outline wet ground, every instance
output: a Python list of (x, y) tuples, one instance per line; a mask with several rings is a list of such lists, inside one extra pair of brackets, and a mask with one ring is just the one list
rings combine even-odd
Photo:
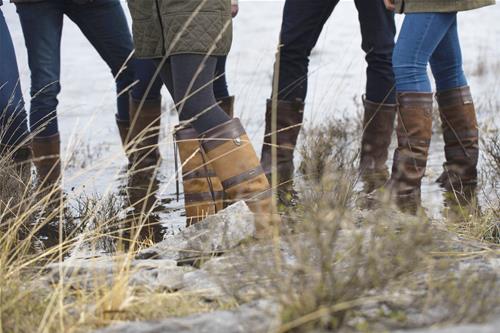
[[(114, 86), (109, 70), (72, 22), (66, 19), (63, 36), (62, 67), (62, 92), (60, 96), (59, 121), (67, 165), (64, 176), (64, 186), (71, 196), (78, 196), (83, 193), (105, 195), (109, 193), (120, 193), (128, 180), (123, 173), (126, 163), (119, 141), (118, 131), (114, 122)], [(312, 126), (328, 119), (357, 117), (361, 93), (364, 89), (365, 71), (356, 12), (352, 2), (342, 1), (326, 26), (311, 60), (310, 86), (306, 112), (306, 125)], [(261, 147), (264, 125), (265, 100), (270, 93), (272, 66), (281, 17), (282, 2), (270, 1), (242, 1), (240, 14), (235, 23), (235, 41), (228, 65), (228, 77), (231, 92), (237, 96), (236, 114), (243, 120), (256, 147)], [(498, 129), (498, 107), (500, 103), (500, 26), (497, 21), (500, 17), (500, 6), (495, 6), (460, 15), (460, 30), (464, 52), (465, 66), (478, 106), (480, 123), (484, 131)], [(173, 232), (184, 225), (182, 194), (178, 202), (176, 196), (172, 129), (178, 120), (171, 110), (172, 101), (165, 95), (161, 149), (163, 160), (158, 176), (158, 198), (162, 202), (158, 217), (167, 232)], [(424, 205), (432, 216), (439, 216), (443, 203), (442, 191), (432, 181), (439, 175), (444, 156), (442, 150), (443, 146), (441, 136), (437, 133), (433, 140), (429, 166), (423, 187)], [(7, 4), (3, 8), (13, 35), (18, 54), (23, 88), (27, 97), (29, 90), (29, 73), (22, 34), (13, 5)], [(397, 16), (398, 25), (403, 17)]]

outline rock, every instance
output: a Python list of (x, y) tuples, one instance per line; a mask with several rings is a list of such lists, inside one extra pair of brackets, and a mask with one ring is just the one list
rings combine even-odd
[(235, 247), (244, 240), (253, 236), (255, 231), (254, 220), (254, 216), (245, 203), (241, 201), (229, 207), (217, 214), (208, 217), (203, 221), (187, 228), (178, 234), (166, 237), (165, 240), (139, 253), (136, 258), (139, 259), (169, 259), (179, 261), (188, 261), (200, 258), (209, 258), (214, 255), (222, 253), (230, 249)]
[(124, 262), (122, 258), (105, 257), (88, 259), (82, 258), (74, 259), (70, 259), (61, 263), (49, 265), (46, 271), (45, 281), (50, 284), (54, 284), (60, 282), (62, 273), (65, 285), (80, 289), (81, 288), (91, 289), (104, 283), (110, 285), (122, 278), (127, 278), (129, 285), (146, 287), (152, 289), (158, 289), (177, 290), (183, 288), (183, 275), (194, 270), (192, 267), (178, 267), (176, 261), (168, 260), (134, 260), (129, 263)]
[(481, 324), (460, 325), (441, 328), (428, 328), (413, 330), (407, 330), (403, 331), (403, 330), (394, 331), (394, 333), (496, 333), (500, 331), (500, 321), (496, 321), (491, 323)]
[(231, 333), (262, 333), (275, 332), (279, 328), (281, 323), (280, 316), (281, 311), (280, 306), (273, 302), (265, 300), (260, 300), (242, 306), (232, 311), (218, 311), (179, 318), (174, 318), (157, 321), (135, 322), (116, 324), (106, 328), (97, 331), (96, 333), (186, 333), (214, 333), (218, 332)]

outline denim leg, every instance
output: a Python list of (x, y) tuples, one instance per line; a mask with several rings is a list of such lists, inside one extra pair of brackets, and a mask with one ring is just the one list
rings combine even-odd
[(0, 143), (11, 146), (22, 143), (26, 138), (29, 133), (27, 123), (27, 116), (24, 106), (24, 102), (20, 85), (18, 69), (15, 52), (10, 33), (1, 9), (0, 10), (0, 103)]
[(393, 55), (393, 64), (396, 80), (396, 87), (398, 92), (431, 92), (432, 88), (427, 73), (427, 66), (433, 53), (446, 35), (456, 19), (456, 13), (412, 13), (406, 15), (401, 30)]
[(395, 25), (394, 14), (386, 9), (382, 0), (355, 0), (355, 4), (357, 8), (362, 37), (362, 49), (366, 52), (367, 73), (366, 98), (370, 101), (378, 103), (395, 104), (395, 81), (392, 63), (392, 58), (395, 42), (396, 29)]
[(462, 56), (457, 27), (457, 20), (455, 16), (454, 22), (430, 58), (430, 64), (436, 84), (437, 91), (442, 91), (462, 87), (468, 85), (466, 77), (463, 68)]
[(324, 25), (333, 11), (339, 0), (286, 0), (284, 8), (282, 25), (281, 30), (281, 39), (279, 79), (279, 86), (278, 99), (283, 100), (294, 101), (299, 100), (304, 101), (307, 95), (308, 73), (309, 59), (312, 50), (316, 44)]
[[(157, 69), (153, 60), (145, 59), (133, 59), (132, 63), (134, 75), (134, 78), (136, 82), (131, 92), (131, 97), (137, 101), (141, 101), (144, 97), (146, 101), (147, 100), (157, 100), (161, 98), (161, 90), (163, 86), (163, 83), (159, 75), (155, 76)], [(151, 82), (154, 78), (154, 80), (148, 92), (148, 88)], [(122, 119), (127, 121), (128, 119)]]
[(29, 113), (31, 129), (36, 136), (43, 137), (51, 136), (58, 133), (57, 115), (58, 95), (61, 89), (60, 84), (60, 52), (63, 21), (63, 1), (56, 0), (33, 3), (21, 3), (16, 5), (23, 32), (28, 55), (28, 61), (31, 74), (31, 109)]
[(226, 66), (227, 56), (221, 56), (217, 58), (217, 62), (215, 72), (215, 80), (213, 84), (214, 88), (214, 94), (216, 99), (219, 100), (223, 98), (228, 97), (229, 95), (228, 87), (226, 79)]
[(86, 37), (109, 67), (116, 81), (118, 118), (127, 120), (129, 111), (129, 99), (128, 88), (134, 82), (133, 67), (127, 61), (133, 50), (133, 46), (132, 37), (126, 19), (125, 14), (119, 0), (96, 0), (82, 5), (67, 1), (66, 7), (66, 13), (71, 20), (75, 22)]

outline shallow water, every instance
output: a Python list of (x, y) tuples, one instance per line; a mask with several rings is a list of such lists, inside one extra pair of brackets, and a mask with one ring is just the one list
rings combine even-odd
[[(60, 96), (59, 119), (64, 151), (77, 153), (65, 171), (64, 186), (71, 195), (77, 196), (81, 193), (118, 193), (125, 180), (120, 176), (126, 163), (119, 141), (118, 133), (114, 121), (114, 85), (109, 70), (72, 22), (66, 19), (63, 37), (62, 66), (62, 92)], [(306, 125), (311, 126), (331, 118), (355, 117), (361, 93), (364, 89), (365, 67), (356, 12), (352, 2), (341, 2), (327, 25), (314, 52), (311, 62), (310, 87), (306, 110)], [(265, 100), (270, 93), (272, 67), (281, 18), (282, 2), (268, 1), (246, 1), (241, 4), (240, 16), (235, 20), (235, 39), (227, 70), (231, 92), (237, 96), (236, 113), (244, 122), (256, 147), (261, 147), (264, 127)], [(500, 58), (500, 26), (497, 21), (500, 16), (500, 7), (495, 6), (460, 15), (461, 34), (467, 73), (478, 105), (491, 105), (479, 109), (479, 117), (482, 128), (498, 128), (498, 121)], [(175, 178), (171, 130), (177, 121), (175, 113), (170, 111), (172, 102), (165, 92), (165, 110), (162, 122), (164, 131), (161, 146), (163, 161), (159, 174), (158, 198), (168, 203), (162, 204), (161, 221), (166, 229), (172, 232), (184, 226), (182, 195), (179, 201), (175, 200)], [(438, 217), (442, 208), (442, 192), (433, 181), (440, 173), (443, 160), (443, 144), (440, 135), (434, 135), (428, 171), (424, 180), (423, 191), (424, 204), (431, 216)], [(7, 4), (3, 8), (12, 33), (18, 54), (22, 85), (27, 97), (29, 90), (29, 71), (23, 44), (22, 34), (13, 5)], [(398, 25), (403, 17), (397, 16)]]

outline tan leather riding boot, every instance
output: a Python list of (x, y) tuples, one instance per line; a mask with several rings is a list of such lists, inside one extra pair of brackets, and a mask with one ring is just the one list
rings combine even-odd
[(256, 215), (256, 238), (264, 238), (272, 236), (275, 231), (274, 227), (278, 227), (281, 221), (278, 215), (273, 214), (272, 193), (269, 183), (255, 151), (239, 119), (235, 118), (201, 134), (200, 139), (204, 151), (216, 174), (221, 181), (226, 196), (225, 201), (232, 203), (243, 199)]
[(391, 143), (397, 109), (397, 105), (375, 103), (364, 99), (364, 114), (363, 131), (360, 160), (360, 171), (364, 186), (364, 193), (370, 193), (385, 184), (389, 178), (389, 172), (386, 164), (388, 157), (388, 150)]
[(175, 132), (175, 140), (178, 148), (182, 168), (182, 172), (187, 222), (188, 226), (199, 222), (208, 216), (214, 214), (223, 209), (223, 190), (222, 185), (219, 179), (216, 175), (211, 165), (203, 154), (197, 131), (191, 127), (184, 128), (178, 127)]
[(60, 137), (58, 133), (49, 137), (35, 137), (32, 142), (33, 160), (35, 166), (37, 170), (38, 179), (41, 187), (47, 187), (56, 184), (60, 181), (61, 175), (60, 146)]
[(446, 161), (443, 166), (444, 171), (437, 180), (443, 187), (448, 188), (460, 189), (464, 186), (468, 186), (477, 184), (477, 166), (479, 155), (479, 132), (475, 108), (469, 87), (462, 87), (436, 93), (436, 98), (438, 102), (445, 144), (445, 151)]
[(130, 106), (129, 110), (130, 114), (130, 149), (129, 154), (132, 164), (135, 168), (142, 169), (157, 165), (160, 159), (160, 155), (158, 145), (159, 141), (161, 110), (161, 99), (155, 100), (146, 100), (140, 109), (140, 102), (130, 98)]

